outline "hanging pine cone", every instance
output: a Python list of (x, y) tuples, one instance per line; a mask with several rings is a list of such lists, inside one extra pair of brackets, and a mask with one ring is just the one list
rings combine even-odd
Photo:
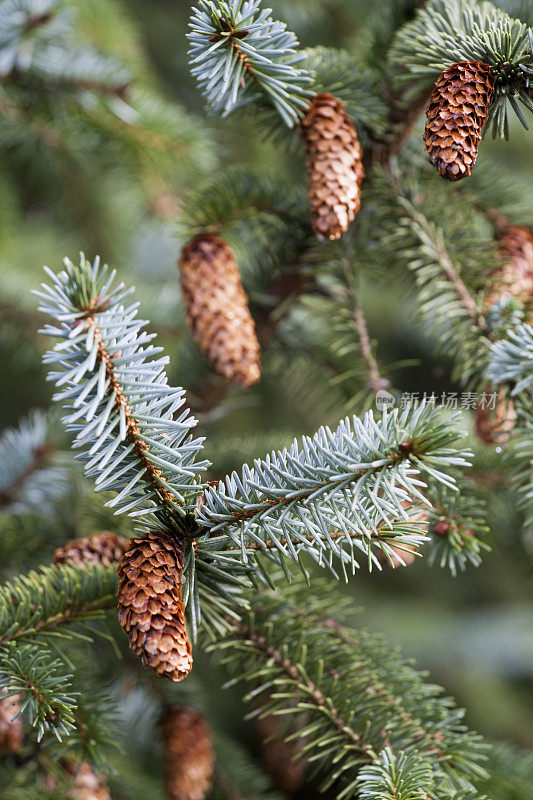
[(199, 234), (184, 247), (179, 263), (181, 274), (181, 283), (188, 323), (199, 346), (206, 356), (215, 371), (227, 379), (247, 388), (260, 378), (260, 349), (253, 320), (248, 307), (248, 300), (241, 283), (239, 270), (231, 248), (222, 239), (212, 234)]
[(0, 692), (0, 750), (6, 751), (14, 753), (21, 751), (23, 744), (23, 724), (20, 715), (14, 719), (20, 708), (20, 695), (14, 695), (6, 696), (9, 689), (3, 688)]
[[(478, 403), (475, 412), (475, 427), (478, 437), (487, 444), (502, 444), (509, 440), (510, 434), (516, 423), (517, 417), (516, 410), (513, 402), (502, 388), (497, 394), (494, 406), (490, 402)], [(494, 390), (489, 385), (484, 392), (485, 397), (489, 397)]]
[(295, 732), (296, 726), (300, 729), (306, 726), (306, 718), (302, 716), (295, 724), (293, 729), (286, 732), (283, 717), (271, 714), (255, 718), (255, 725), (261, 741), (261, 758), (265, 768), (272, 779), (274, 787), (284, 794), (293, 795), (297, 793), (303, 784), (308, 763), (306, 758), (299, 757), (305, 745), (305, 739), (299, 738), (285, 741), (286, 735)]
[(523, 226), (507, 225), (498, 233), (498, 241), (503, 263), (499, 269), (492, 274), (492, 286), (491, 291), (486, 300), (487, 306), (491, 306), (500, 299), (503, 295), (508, 294), (526, 304), (533, 299), (533, 233)]
[(72, 782), (70, 787), (67, 792), (67, 796), (73, 800), (111, 800), (111, 797), (105, 776), (99, 773), (94, 772), (89, 762), (85, 761), (78, 765), (71, 763), (65, 765), (66, 772), (72, 775)]
[(211, 787), (214, 767), (214, 757), (210, 729), (203, 715), (190, 707), (172, 707), (167, 712), (162, 722), (162, 733), (165, 751), (166, 793), (168, 800), (204, 800)]
[(430, 161), (441, 176), (451, 181), (457, 181), (470, 175), (477, 157), (479, 144), (494, 96), (495, 78), (489, 66), (483, 62), (473, 61), (455, 63), (441, 75), (435, 84), (426, 113), (427, 119), (424, 136), (426, 148)]
[(70, 541), (62, 547), (56, 549), (54, 556), (54, 564), (71, 564), (79, 566), (86, 564), (97, 564), (103, 566), (107, 566), (120, 560), (127, 548), (129, 543), (127, 539), (120, 537), (109, 531), (102, 531), (80, 539)]
[(190, 673), (192, 666), (192, 650), (187, 634), (182, 593), (183, 556), (180, 547), (170, 535), (163, 531), (151, 531), (142, 537), (130, 540), (129, 545), (117, 568), (119, 579), (118, 602), (119, 622), (128, 636), (130, 646), (145, 666), (174, 681), (181, 681)]
[[(386, 566), (393, 568), (408, 566), (415, 561), (418, 548), (415, 544), (405, 544), (407, 545), (397, 546), (390, 545), (394, 555), (387, 556), (384, 551), (378, 550), (376, 554), (379, 562)], [(429, 518), (426, 510), (420, 509), (414, 513), (410, 512), (409, 519), (409, 523), (424, 523), (419, 525), (420, 536), (426, 535)], [(404, 500), (401, 504), (404, 509), (408, 510), (412, 508), (412, 504)]]
[(354, 125), (341, 102), (328, 93), (316, 95), (312, 100), (300, 127), (305, 150), (306, 166), (309, 177), (309, 198), (313, 227), (316, 233), (332, 240), (337, 240), (345, 233), (361, 207), (361, 185), (364, 175), (362, 160), (362, 151)]

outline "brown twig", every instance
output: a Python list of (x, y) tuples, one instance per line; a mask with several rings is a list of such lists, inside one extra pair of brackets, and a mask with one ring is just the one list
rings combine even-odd
[(434, 242), (438, 254), (439, 260), (446, 277), (454, 290), (463, 307), (474, 324), (481, 332), (485, 333), (487, 329), (486, 320), (479, 310), (475, 301), (465, 284), (459, 276), (451, 259), (447, 252)]
[(268, 643), (267, 639), (249, 626), (244, 623), (240, 623), (233, 629), (245, 639), (250, 640), (256, 648), (265, 653), (288, 678), (292, 682), (302, 686), (309, 700), (319, 710), (334, 721), (337, 731), (348, 738), (351, 742), (353, 748), (357, 750), (369, 761), (376, 759), (377, 757), (370, 745), (363, 742), (361, 737), (341, 715), (329, 698), (325, 696), (314, 682), (295, 664), (285, 655)]
[[(378, 525), (376, 531), (369, 531), (359, 534), (342, 530), (329, 532), (329, 538), (334, 542), (343, 538), (351, 540), (379, 540), (390, 538), (394, 541), (396, 537), (394, 529), (384, 523)], [(266, 549), (275, 549), (279, 548), (279, 544), (270, 539), (266, 539), (261, 544), (257, 542), (250, 542), (245, 545), (245, 550), (260, 551)], [(422, 521), (408, 519), (403, 521), (407, 524), (424, 525)], [(307, 542), (312, 543), (317, 542), (310, 534), (303, 537)], [(226, 550), (227, 553), (240, 553), (243, 551), (239, 548)], [(399, 517), (395, 522), (402, 522)], [(385, 536), (389, 532), (389, 537)], [(294, 544), (298, 544), (297, 540)]]
[[(371, 688), (373, 694), (382, 697), (388, 705), (394, 705), (396, 711), (401, 718), (403, 722), (409, 725), (416, 737), (412, 743), (426, 740), (426, 742), (429, 746), (424, 752), (435, 752), (442, 755), (442, 738), (438, 731), (433, 736), (420, 725), (418, 720), (408, 714), (406, 710), (401, 706), (396, 698), (380, 683), (373, 683)], [(322, 624), (325, 629), (329, 631), (334, 631), (335, 635), (344, 643), (357, 650), (359, 646), (359, 642), (345, 630), (341, 623), (331, 618), (322, 619)], [(297, 613), (301, 613), (300, 608)]]
[[(326, 488), (331, 483), (326, 480), (324, 481), (318, 481), (296, 497), (278, 497), (274, 499), (267, 498), (256, 504), (254, 509), (237, 512), (232, 515), (231, 520), (231, 524), (242, 522), (253, 518), (273, 507), (285, 507), (296, 501), (301, 503), (322, 488)], [(418, 455), (416, 444), (413, 442), (401, 442), (398, 446), (398, 452), (391, 452), (386, 461), (391, 465), (408, 458), (412, 455)], [(361, 468), (349, 473), (353, 482), (362, 475), (371, 475), (384, 468), (385, 459), (381, 459), (378, 467)]]
[[(97, 325), (94, 317), (90, 316), (87, 321), (87, 325), (93, 328), (97, 351), (97, 362), (105, 364), (105, 372), (108, 385), (108, 392), (114, 397), (117, 413), (124, 413), (127, 431), (127, 437), (133, 445), (133, 450), (142, 467), (144, 468), (146, 476), (167, 509), (174, 509), (176, 504), (173, 495), (164, 485), (161, 471), (151, 462), (148, 445), (140, 437), (140, 432), (137, 421), (132, 415), (131, 408), (125, 396), (121, 385), (118, 380), (115, 372), (111, 355), (107, 351), (101, 332)], [(95, 312), (91, 308), (91, 313)]]
[(375, 393), (391, 385), (381, 376), (377, 362), (374, 356), (370, 339), (363, 310), (354, 297), (352, 300), (352, 313), (354, 321), (358, 334), (361, 354), (364, 360), (367, 369), (368, 377), (368, 385)]

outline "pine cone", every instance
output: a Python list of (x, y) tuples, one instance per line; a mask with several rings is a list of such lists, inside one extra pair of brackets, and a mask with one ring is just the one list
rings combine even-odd
[(249, 310), (247, 297), (242, 286), (238, 267), (231, 249), (223, 240), (213, 234), (200, 234), (192, 239), (184, 248), (179, 263), (181, 274), (181, 282), (188, 323), (199, 346), (206, 356), (215, 371), (227, 379), (248, 388), (260, 378), (260, 350), (252, 317)]
[(98, 564), (102, 566), (107, 566), (120, 560), (122, 556), (128, 547), (129, 543), (127, 539), (120, 537), (109, 531), (102, 531), (80, 539), (70, 541), (62, 547), (55, 550), (54, 563), (59, 564), (71, 564), (80, 566), (86, 564)]
[[(487, 444), (502, 444), (509, 440), (510, 434), (516, 423), (517, 417), (516, 410), (513, 402), (507, 395), (504, 389), (501, 389), (497, 395), (494, 409), (490, 407), (490, 403), (476, 405), (476, 412), (475, 427), (478, 437)], [(485, 390), (485, 395), (490, 395), (493, 391), (492, 387), (488, 386)]]
[(479, 144), (494, 96), (495, 78), (489, 66), (483, 62), (473, 61), (455, 63), (441, 75), (435, 84), (426, 113), (427, 119), (424, 136), (426, 148), (430, 161), (441, 176), (451, 181), (456, 181), (470, 175), (477, 156)]
[[(293, 739), (289, 742), (283, 741), (287, 735), (295, 731), (291, 730), (286, 733), (283, 718), (269, 713), (269, 715), (255, 718), (255, 725), (261, 741), (261, 758), (265, 768), (272, 779), (275, 788), (284, 794), (293, 795), (300, 790), (304, 782), (308, 761), (304, 758), (298, 758), (305, 745), (305, 739), (299, 738)], [(305, 727), (306, 721), (305, 717), (301, 717), (294, 725), (294, 729)]]
[[(390, 556), (392, 563), (387, 555), (380, 549), (376, 554), (379, 561), (384, 565), (393, 568), (408, 566), (415, 561), (418, 547), (413, 544), (409, 544), (400, 546), (390, 546), (395, 554)], [(409, 514), (409, 523), (426, 523), (424, 529), (420, 524), (420, 535), (422, 536), (426, 534), (429, 517), (425, 510), (421, 509)], [(408, 510), (412, 508), (412, 504), (404, 500), (401, 505), (404, 509)]]
[(7, 697), (8, 688), (3, 688), (0, 692), (0, 750), (15, 753), (21, 751), (23, 744), (23, 724), (20, 716), (14, 719), (20, 708), (20, 695), (11, 695)]
[(72, 763), (65, 764), (65, 770), (73, 777), (72, 784), (66, 795), (73, 800), (111, 800), (111, 797), (105, 776), (99, 773), (94, 772), (89, 762), (83, 761), (79, 766)]
[(361, 194), (360, 189), (364, 174), (362, 162), (362, 151), (355, 128), (342, 103), (328, 93), (316, 95), (312, 100), (306, 114), (301, 122), (301, 134), (305, 148), (306, 166), (309, 177), (309, 198), (313, 227), (317, 233), (331, 240), (339, 239), (347, 230), (361, 206)]
[(181, 549), (171, 535), (163, 531), (150, 531), (143, 537), (130, 540), (129, 547), (116, 569), (119, 577), (118, 604), (118, 616), (120, 624), (129, 637), (129, 645), (145, 666), (174, 681), (181, 681), (190, 673), (192, 666), (192, 653), (186, 630), (185, 611), (182, 599), (182, 582), (183, 560)]
[(487, 306), (491, 306), (505, 294), (510, 295), (526, 304), (533, 299), (533, 233), (523, 226), (508, 225), (502, 229), (498, 236), (498, 241), (503, 261), (502, 267), (492, 274), (492, 290), (486, 300)]
[(172, 707), (168, 711), (162, 723), (162, 732), (165, 750), (166, 778), (166, 792), (168, 800), (203, 800), (211, 788), (214, 765), (214, 756), (212, 746), (210, 729), (204, 717), (194, 709), (187, 707)]

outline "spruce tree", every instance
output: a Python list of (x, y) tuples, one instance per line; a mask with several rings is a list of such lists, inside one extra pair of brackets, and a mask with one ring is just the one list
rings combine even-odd
[[(404, 573), (416, 596), (416, 629), (431, 625), (431, 648), (438, 652), (439, 628), (430, 618), (431, 583), (441, 581), (448, 596), (468, 585), (470, 606), (481, 600), (483, 575), (521, 576), (533, 545), (533, 196), (524, 158), (533, 102), (533, 15), (530, 2), (311, 0), (264, 7), (261, 0), (197, 0), (190, 6), (95, 0), (0, 0), (0, 240), (3, 245), (0, 333), (5, 389), (0, 454), (0, 794), (8, 800), (39, 798), (98, 800), (319, 797), (367, 800), (527, 800), (532, 792), (531, 734), (510, 736), (497, 722), (476, 733), (466, 711), (382, 633), (371, 600), (395, 593)], [(473, 653), (491, 626), (479, 618), (467, 649)], [(361, 623), (353, 597), (370, 602)], [(522, 697), (531, 699), (531, 670)]]

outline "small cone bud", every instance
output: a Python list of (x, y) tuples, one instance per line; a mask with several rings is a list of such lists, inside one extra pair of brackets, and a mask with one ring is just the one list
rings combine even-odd
[(490, 307), (504, 295), (508, 294), (526, 304), (533, 299), (533, 232), (522, 226), (508, 225), (502, 229), (498, 236), (498, 241), (503, 264), (496, 272), (492, 273), (492, 282), (491, 291), (486, 300), (486, 304)]
[(120, 537), (109, 531), (102, 531), (87, 537), (71, 541), (62, 547), (55, 550), (54, 563), (59, 564), (71, 564), (80, 566), (86, 564), (98, 564), (102, 566), (107, 566), (120, 560), (127, 548), (129, 543), (127, 539)]
[(450, 522), (447, 520), (439, 520), (433, 525), (432, 532), (433, 534), (444, 537), (449, 535), (450, 529)]
[(361, 185), (364, 175), (362, 160), (362, 151), (354, 125), (341, 102), (328, 93), (315, 95), (301, 123), (301, 134), (305, 150), (306, 166), (309, 177), (309, 200), (313, 227), (317, 234), (332, 240), (340, 239), (346, 231), (361, 207)]
[(172, 707), (166, 714), (162, 724), (162, 735), (164, 740), (166, 783), (166, 793), (168, 800), (204, 800), (211, 787), (214, 767), (214, 756), (209, 726), (203, 715), (189, 707)]
[[(378, 559), (381, 563), (394, 569), (398, 567), (408, 566), (415, 561), (418, 548), (415, 544), (410, 544), (394, 545), (389, 543), (394, 555), (390, 554), (387, 555), (383, 550), (379, 550), (376, 554)], [(408, 522), (416, 524), (420, 529), (420, 536), (426, 535), (427, 529), (427, 524), (429, 520), (427, 512), (422, 509), (413, 512), (413, 505), (407, 501), (403, 501), (401, 504), (403, 508), (407, 510), (409, 514), (409, 518)]]
[[(497, 393), (494, 408), (490, 402), (482, 404), (478, 403), (475, 412), (475, 427), (478, 437), (487, 444), (502, 444), (509, 440), (510, 434), (516, 423), (517, 417), (516, 410), (513, 402), (503, 389)], [(490, 396), (493, 389), (489, 386), (484, 393), (486, 397)]]
[(169, 534), (163, 531), (151, 531), (142, 537), (130, 540), (129, 546), (118, 566), (117, 571), (119, 577), (118, 610), (119, 623), (128, 635), (130, 646), (145, 666), (157, 673), (174, 681), (181, 681), (190, 673), (192, 666), (192, 652), (186, 629), (185, 612), (182, 596), (183, 555), (180, 546)]
[(473, 61), (455, 63), (441, 75), (435, 84), (426, 113), (427, 119), (424, 138), (430, 161), (441, 176), (451, 181), (457, 181), (470, 175), (478, 154), (478, 148), (494, 96), (495, 78), (489, 66), (483, 62)]
[(216, 372), (231, 381), (248, 388), (260, 378), (260, 349), (253, 320), (248, 307), (248, 300), (241, 283), (239, 269), (232, 251), (228, 244), (213, 234), (200, 234), (192, 239), (184, 248), (179, 262), (182, 289), (188, 324), (199, 346)]
[(72, 783), (67, 792), (67, 797), (73, 800), (111, 800), (111, 797), (105, 776), (99, 773), (95, 773), (89, 762), (83, 761), (79, 766), (74, 764), (69, 764), (65, 766), (66, 771), (72, 775)]
[[(283, 722), (283, 718), (269, 713), (269, 715), (255, 718), (255, 725), (261, 741), (261, 758), (265, 768), (271, 778), (275, 788), (287, 795), (294, 795), (300, 790), (304, 782), (308, 761), (304, 758), (298, 758), (305, 744), (305, 740), (298, 738), (288, 742), (284, 740), (287, 733)], [(305, 726), (302, 718), (301, 727)]]
[(17, 714), (20, 708), (20, 699), (19, 695), (13, 695), (7, 696), (8, 688), (3, 688), (0, 692), (0, 750), (15, 753), (21, 751), (23, 744), (23, 724), (20, 716), (14, 718)]

